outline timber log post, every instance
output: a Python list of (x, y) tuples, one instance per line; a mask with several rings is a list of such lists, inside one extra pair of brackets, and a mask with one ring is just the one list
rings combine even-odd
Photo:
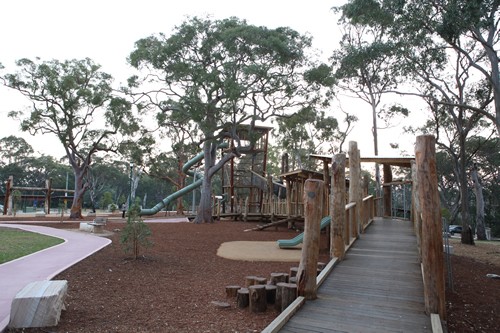
[(422, 135), (417, 137), (415, 151), (418, 186), (419, 190), (418, 196), (421, 210), (422, 224), (422, 233), (421, 244), (425, 305), (426, 314), (438, 313), (442, 320), (446, 320), (445, 293), (445, 282), (443, 248), (441, 218), (440, 203), (438, 189), (435, 149), (435, 138), (431, 135)]
[(253, 285), (249, 287), (248, 286), (249, 294), (249, 300), (250, 308), (251, 312), (256, 313), (265, 312), (267, 308), (267, 301), (266, 290), (265, 285)]
[(346, 154), (337, 154), (333, 156), (332, 169), (332, 188), (331, 190), (332, 196), (330, 208), (331, 213), (330, 254), (330, 258), (336, 257), (341, 261), (344, 257), (345, 253), (344, 224), (346, 220), (345, 202), (346, 198), (345, 173)]
[(416, 162), (412, 160), (411, 164), (412, 182), (412, 212), (414, 228), (417, 240), (418, 254), (418, 258), (419, 262), (422, 262), (421, 258), (422, 254), (421, 247), (422, 229), (421, 214), (421, 209), (419, 199), (419, 187), (417, 175), (417, 169)]
[[(388, 217), (392, 216), (392, 189), (391, 185), (384, 185), (383, 188), (383, 201), (384, 213), (383, 211), (384, 216), (388, 216)], [(392, 182), (393, 180), (391, 166), (387, 164), (383, 164), (383, 170), (384, 184), (388, 184)]]
[(350, 174), (349, 195), (349, 202), (355, 202), (356, 204), (353, 214), (353, 223), (351, 227), (351, 233), (353, 238), (357, 238), (360, 232), (361, 214), (361, 209), (362, 203), (361, 196), (360, 173), (360, 154), (357, 146), (357, 142), (353, 141), (349, 141), (349, 170)]
[(297, 274), (297, 280), (298, 294), (310, 300), (317, 298), (317, 286), (316, 282), (317, 266), (319, 256), (320, 238), (320, 224), (323, 210), (322, 205), (323, 198), (324, 182), (320, 180), (308, 179), (304, 185), (304, 193), (303, 198), (305, 222), (304, 231), (304, 237), (301, 260)]

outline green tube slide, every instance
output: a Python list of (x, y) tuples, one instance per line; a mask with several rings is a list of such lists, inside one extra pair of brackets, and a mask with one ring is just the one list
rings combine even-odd
[[(193, 158), (185, 163), (182, 169), (183, 172), (189, 176), (195, 177), (196, 181), (185, 187), (173, 193), (166, 197), (161, 201), (153, 207), (148, 209), (141, 209), (140, 214), (141, 216), (148, 215), (153, 215), (159, 212), (163, 208), (178, 198), (188, 193), (201, 186), (203, 182), (203, 177), (199, 174), (197, 174), (193, 171), (189, 169), (199, 162), (205, 157), (203, 152), (197, 155)], [(220, 148), (224, 148), (228, 146), (226, 142), (218, 146)]]
[[(305, 233), (300, 233), (300, 234), (293, 238), (288, 240), (278, 240), (277, 242), (279, 247), (282, 248), (288, 248), (293, 247), (303, 242), (304, 234)], [(331, 216), (327, 216), (323, 218), (322, 219), (320, 223), (320, 230), (324, 229), (324, 228), (330, 224), (331, 220)]]

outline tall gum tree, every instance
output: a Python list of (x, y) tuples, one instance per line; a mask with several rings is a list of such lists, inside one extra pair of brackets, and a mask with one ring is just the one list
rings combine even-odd
[(9, 116), (21, 120), (21, 130), (26, 131), (33, 135), (38, 134), (50, 134), (56, 136), (63, 148), (74, 173), (75, 185), (75, 191), (71, 208), (70, 219), (82, 218), (82, 209), (83, 197), (88, 187), (86, 178), (89, 166), (92, 164), (94, 155), (99, 152), (109, 152), (116, 151), (120, 135), (125, 135), (137, 130), (138, 125), (133, 116), (131, 104), (123, 98), (117, 96), (113, 93), (111, 76), (101, 71), (99, 66), (90, 59), (58, 61), (59, 60), (43, 61), (37, 60), (21, 59), (16, 62), (19, 69), (16, 73), (3, 75), (3, 81), (5, 85), (18, 91), (32, 102), (29, 114), (25, 115), (22, 111), (12, 111)]
[[(334, 70), (334, 76), (337, 81), (336, 85), (343, 93), (362, 100), (369, 105), (371, 110), (373, 143), (374, 155), (379, 156), (379, 119), (384, 111), (380, 106), (383, 96), (396, 87), (398, 83), (398, 77), (393, 73), (397, 70), (393, 67), (395, 54), (387, 32), (387, 27), (392, 21), (391, 15), (387, 13), (374, 1), (351, 1), (340, 7), (333, 7), (334, 11), (341, 13), (339, 23), (342, 27), (342, 38), (339, 44), (339, 48), (335, 50), (331, 58)], [(376, 189), (377, 196), (381, 197), (381, 183), (380, 168), (377, 163), (375, 167)], [(391, 110), (399, 110), (401, 114), (407, 115), (407, 110), (403, 108), (395, 108)], [(360, 7), (364, 15), (358, 15)]]
[[(330, 73), (319, 66), (313, 67), (306, 51), (311, 46), (311, 39), (289, 28), (270, 29), (251, 25), (236, 18), (217, 20), (193, 17), (176, 27), (172, 35), (168, 37), (163, 34), (142, 39), (136, 42), (135, 49), (129, 56), (130, 64), (145, 73), (143, 78), (134, 77), (129, 80), (131, 89), (139, 87), (141, 81), (155, 87), (144, 93), (133, 93), (142, 109), (152, 105), (160, 113), (195, 124), (199, 132), (204, 158), (203, 183), (201, 189), (201, 198), (195, 223), (212, 222), (211, 204), (212, 186), (211, 181), (215, 173), (229, 160), (251, 150), (251, 145), (241, 145), (236, 130), (239, 124), (246, 123), (252, 126), (257, 122), (263, 121), (321, 103), (326, 106), (328, 97), (320, 98), (321, 87)], [(217, 148), (227, 137), (235, 141), (234, 148), (217, 159)]]
[[(457, 151), (459, 166), (458, 172), (462, 221), (465, 228), (470, 224), (467, 198), (468, 186), (466, 170), (465, 142), (470, 129), (483, 117), (495, 125), (497, 134), (500, 134), (500, 85), (498, 48), (500, 44), (499, 21), (499, 0), (446, 0), (442, 1), (424, 0), (350, 0), (350, 15), (367, 27), (387, 21), (385, 33), (393, 47), (391, 53), (396, 54), (394, 65), (403, 80), (414, 83), (414, 91), (404, 91), (400, 86), (395, 92), (420, 96), (431, 105), (433, 110), (444, 110), (453, 121), (449, 123), (456, 130), (461, 152)], [(367, 15), (363, 8), (367, 6), (376, 8), (383, 16)], [(463, 234), (462, 242), (468, 242)], [(467, 86), (461, 86), (466, 79)], [(450, 80), (451, 75), (456, 77)]]

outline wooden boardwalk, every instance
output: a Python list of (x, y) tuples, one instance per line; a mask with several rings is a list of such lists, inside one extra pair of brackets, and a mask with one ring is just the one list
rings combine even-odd
[(279, 332), (285, 333), (312, 332), (432, 332), (430, 317), (424, 314), (424, 295), (421, 269), (417, 256), (416, 238), (409, 221), (376, 218), (349, 250), (344, 261), (339, 263), (318, 290), (318, 299), (307, 302), (285, 325)]

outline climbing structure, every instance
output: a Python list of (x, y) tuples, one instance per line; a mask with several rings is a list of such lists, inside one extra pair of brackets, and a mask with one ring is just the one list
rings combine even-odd
[(247, 213), (261, 213), (264, 193), (267, 189), (267, 185), (265, 180), (267, 159), (269, 132), (273, 127), (243, 125), (239, 125), (236, 130), (239, 138), (239, 142), (235, 142), (231, 140), (227, 149), (231, 149), (238, 145), (244, 153), (239, 158), (233, 159), (224, 165), (223, 169), (222, 186), (223, 195), (228, 198), (223, 207), (223, 213), (235, 214), (241, 212), (243, 205), (248, 210)]

